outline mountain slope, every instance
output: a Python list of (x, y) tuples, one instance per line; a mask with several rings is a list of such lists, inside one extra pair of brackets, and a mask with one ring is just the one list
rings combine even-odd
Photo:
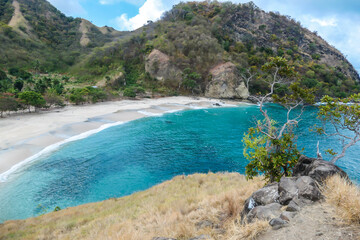
[[(338, 50), (331, 46), (319, 36), (303, 27), (299, 23), (287, 16), (283, 16), (278, 13), (266, 13), (251, 3), (241, 4), (210, 2), (192, 2), (178, 4), (171, 10), (165, 13), (160, 21), (145, 26), (138, 30), (138, 34), (116, 43), (109, 47), (101, 48), (78, 65), (72, 69), (74, 74), (89, 74), (88, 78), (102, 79), (106, 76), (110, 77), (121, 71), (125, 79), (119, 79), (119, 86), (139, 85), (143, 87), (165, 92), (165, 94), (186, 94), (190, 93), (203, 95), (209, 93), (209, 84), (211, 89), (225, 87), (225, 93), (214, 97), (224, 96), (237, 97), (237, 93), (229, 94), (236, 91), (236, 86), (242, 85), (241, 73), (252, 67), (259, 69), (271, 56), (280, 56), (284, 57), (295, 66), (300, 75), (302, 85), (309, 87), (316, 87), (318, 96), (326, 94), (338, 96), (344, 96), (359, 91), (359, 75), (352, 66)], [(250, 93), (264, 91), (263, 84), (259, 79), (250, 83)], [(233, 79), (229, 82), (211, 74), (215, 70), (221, 68), (225, 70), (219, 74), (225, 76), (231, 75)], [(232, 63), (236, 68), (229, 67)], [(235, 85), (233, 90), (228, 88)]]
[[(292, 64), (300, 74), (300, 81), (303, 86), (317, 88), (317, 96), (328, 95), (343, 97), (360, 90), (359, 83), (360, 77), (353, 67), (339, 51), (330, 45), (315, 33), (308, 30), (290, 17), (271, 12), (264, 12), (251, 2), (244, 4), (220, 3), (215, 1), (180, 3), (164, 14), (162, 19), (131, 32), (119, 32), (106, 26), (101, 28), (84, 19), (75, 19), (64, 15), (45, 0), (4, 0), (0, 6), (0, 41), (4, 47), (0, 49), (0, 68), (20, 67), (33, 71), (36, 65), (43, 72), (67, 72), (76, 78), (77, 82), (92, 84), (98, 81), (98, 86), (106, 86), (128, 92), (129, 96), (146, 91), (163, 95), (192, 94), (223, 98), (246, 98), (249, 92), (253, 94), (265, 91), (263, 82), (259, 78), (252, 81), (247, 89), (242, 76), (249, 70), (259, 69), (271, 56), (282, 56)], [(287, 92), (286, 86), (280, 86), (278, 93)]]
[[(101, 29), (97, 27), (89, 22), (82, 19), (67, 17), (45, 0), (6, 0), (1, 6), (0, 11), (1, 15), (0, 30), (2, 33), (0, 39), (2, 43), (3, 47), (0, 51), (0, 64), (4, 67), (20, 67), (31, 68), (37, 60), (39, 61), (43, 71), (65, 70), (76, 62), (81, 55), (90, 53), (93, 48), (100, 46), (112, 41), (116, 38), (117, 31), (110, 28)], [(86, 34), (82, 33), (85, 24)]]

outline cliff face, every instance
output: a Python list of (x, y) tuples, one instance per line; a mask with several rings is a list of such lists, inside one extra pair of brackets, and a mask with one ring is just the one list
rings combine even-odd
[(234, 98), (247, 99), (249, 96), (249, 92), (240, 76), (239, 72), (234, 64), (230, 62), (226, 62), (228, 63), (221, 64), (217, 66), (210, 70), (210, 75), (211, 73), (212, 79), (206, 88), (205, 97), (222, 98)]

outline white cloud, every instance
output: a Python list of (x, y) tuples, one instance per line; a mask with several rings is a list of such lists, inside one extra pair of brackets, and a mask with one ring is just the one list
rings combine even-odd
[(75, 16), (85, 15), (86, 13), (86, 11), (82, 6), (80, 2), (82, 1), (80, 0), (48, 0), (48, 1), (61, 11), (68, 15)]
[(99, 3), (103, 5), (107, 5), (112, 4), (119, 2), (126, 2), (137, 6), (141, 6), (145, 1), (143, 0), (99, 0)]
[(312, 23), (316, 23), (322, 27), (326, 27), (330, 26), (333, 27), (337, 26), (337, 19), (333, 17), (331, 18), (323, 19), (313, 18), (310, 20)]
[(139, 8), (139, 12), (136, 16), (129, 18), (128, 18), (127, 14), (122, 14), (120, 17), (116, 18), (116, 22), (118, 26), (121, 30), (133, 30), (138, 28), (142, 26), (149, 20), (155, 21), (155, 20), (159, 19), (165, 10), (166, 10), (161, 0), (146, 0), (146, 2)]

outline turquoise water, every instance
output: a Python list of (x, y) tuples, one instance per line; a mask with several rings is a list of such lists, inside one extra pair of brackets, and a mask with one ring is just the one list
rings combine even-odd
[[(243, 149), (241, 140), (248, 127), (253, 126), (254, 116), (260, 118), (257, 106), (250, 105), (240, 107), (194, 110), (184, 111), (165, 115), (161, 117), (153, 117), (145, 118), (107, 129), (85, 139), (69, 143), (50, 155), (42, 158), (10, 176), (7, 182), (0, 184), (0, 221), (12, 219), (20, 219), (38, 215), (52, 210), (57, 206), (64, 208), (126, 195), (142, 190), (181, 174), (203, 173), (225, 171), (235, 171), (243, 173), (247, 162), (242, 155)], [(299, 145), (306, 148), (305, 153), (310, 156), (315, 156), (317, 141), (320, 139), (322, 150), (331, 146), (337, 150), (340, 146), (338, 139), (319, 137), (307, 130), (315, 123), (316, 108), (309, 108), (305, 113), (299, 128)], [(358, 169), (359, 163), (357, 157), (360, 150), (360, 146), (354, 146), (344, 159), (339, 161), (338, 165), (346, 169), (351, 178), (359, 180), (360, 176)], [(272, 116), (276, 118), (284, 115), (284, 110), (280, 106), (272, 105), (268, 107)]]

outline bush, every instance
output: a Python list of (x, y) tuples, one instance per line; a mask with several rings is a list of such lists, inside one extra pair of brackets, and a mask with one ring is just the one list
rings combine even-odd
[(28, 106), (29, 112), (31, 111), (30, 107), (33, 106), (35, 107), (35, 111), (36, 109), (37, 108), (42, 107), (45, 105), (45, 101), (41, 94), (38, 93), (33, 91), (26, 91), (19, 94), (19, 98), (24, 105)]
[(244, 156), (251, 162), (246, 167), (246, 174), (247, 178), (251, 179), (263, 172), (266, 181), (268, 182), (279, 181), (282, 176), (290, 176), (294, 167), (296, 164), (300, 156), (300, 152), (297, 148), (297, 146), (294, 142), (294, 134), (285, 134), (279, 139), (271, 139), (265, 135), (261, 135), (258, 128), (250, 128), (248, 134), (245, 135), (243, 140), (244, 146)]
[(136, 97), (136, 93), (133, 88), (126, 88), (123, 93), (123, 96), (126, 97), (134, 98)]

